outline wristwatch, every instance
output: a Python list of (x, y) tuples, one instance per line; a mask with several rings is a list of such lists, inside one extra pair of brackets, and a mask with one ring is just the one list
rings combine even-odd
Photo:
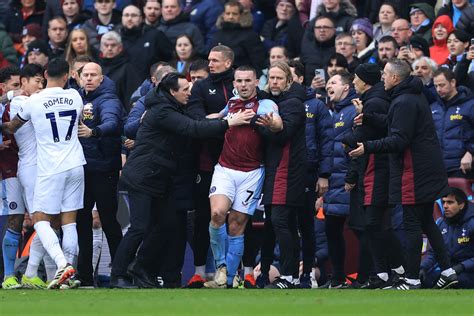
[(97, 134), (97, 130), (98, 129), (95, 128), (91, 129), (91, 137), (97, 137), (98, 135)]

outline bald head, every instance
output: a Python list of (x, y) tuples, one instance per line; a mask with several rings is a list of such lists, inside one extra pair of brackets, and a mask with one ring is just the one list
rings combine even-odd
[(396, 19), (392, 24), (391, 33), (392, 31), (392, 37), (394, 37), (397, 42), (398, 45), (401, 46), (407, 45), (409, 43), (409, 39), (413, 34), (412, 30), (410, 28), (410, 24), (408, 20), (404, 19)]
[(123, 9), (122, 14), (122, 23), (123, 27), (127, 29), (131, 29), (139, 27), (142, 23), (142, 15), (140, 10), (137, 6), (133, 5), (128, 5)]
[(88, 93), (96, 90), (100, 85), (103, 80), (103, 77), (102, 70), (101, 66), (96, 63), (90, 63), (85, 64), (81, 73), (81, 85), (85, 90)]

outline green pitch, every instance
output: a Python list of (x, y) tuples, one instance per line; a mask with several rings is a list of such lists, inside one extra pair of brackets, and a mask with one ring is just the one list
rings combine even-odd
[(274, 316), (283, 315), (348, 315), (474, 315), (474, 291), (460, 290), (435, 291), (429, 290), (401, 292), (397, 291), (327, 290), (296, 290), (288, 291), (266, 290), (104, 290), (80, 290), (52, 291), (16, 290), (10, 291), (0, 290), (0, 316), (31, 315), (88, 315), (196, 315), (205, 316), (218, 315), (222, 316), (233, 315), (270, 315)]

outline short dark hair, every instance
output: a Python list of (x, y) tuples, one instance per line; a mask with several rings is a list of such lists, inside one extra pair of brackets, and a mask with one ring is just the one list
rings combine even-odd
[(242, 4), (238, 1), (234, 0), (229, 0), (231, 1), (226, 2), (224, 6), (225, 7), (230, 6), (234, 7), (238, 7), (239, 9), (240, 14), (242, 14), (244, 12), (244, 8)]
[(65, 75), (69, 74), (69, 65), (66, 60), (65, 60), (61, 58), (55, 58), (49, 62), (47, 66), (47, 71), (48, 77), (53, 78), (60, 78)]
[(26, 64), (20, 71), (20, 79), (23, 78), (28, 78), (26, 79), (32, 78), (36, 76), (39, 76), (44, 77), (44, 69), (41, 65), (37, 64)]
[(436, 76), (444, 75), (445, 79), (449, 81), (456, 79), (454, 72), (450, 69), (446, 67), (439, 67), (433, 74), (433, 78), (438, 77)]
[(159, 87), (169, 93), (171, 93), (171, 90), (176, 91), (180, 90), (179, 89), (179, 79), (185, 79), (187, 78), (183, 75), (175, 72), (171, 72), (164, 76), (161, 81), (159, 85)]
[(190, 72), (193, 71), (203, 70), (209, 73), (210, 72), (209, 67), (209, 62), (205, 60), (201, 59), (200, 59), (193, 61), (189, 69)]
[(4, 83), (11, 79), (12, 76), (18, 76), (20, 75), (20, 71), (19, 67), (15, 66), (7, 66), (9, 67), (1, 68), (0, 69), (0, 83)]
[[(59, 15), (55, 16), (48, 21), (48, 29), (50, 26), (50, 22), (56, 20), (63, 22), (63, 23), (67, 26), (67, 22), (65, 18), (63, 16)], [(67, 28), (66, 26), (66, 30), (67, 30)]]
[(88, 63), (90, 62), (94, 62), (94, 61), (90, 56), (86, 55), (77, 55), (72, 61), (71, 65), (73, 65), (78, 62)]
[(157, 68), (163, 66), (170, 66), (170, 63), (162, 61), (160, 61), (151, 65), (149, 70), (150, 72), (150, 76), (153, 76), (156, 72)]
[(247, 65), (242, 65), (244, 66), (239, 66), (236, 70), (235, 68), (234, 74), (234, 76), (237, 71), (250, 71), (254, 73), (255, 77), (257, 77), (257, 74), (255, 68), (252, 67)]
[(354, 77), (355, 76), (346, 70), (340, 70), (342, 71), (338, 71), (336, 75), (339, 75), (343, 84), (347, 84), (351, 86), (352, 88)]
[(453, 187), (449, 187), (449, 192), (443, 197), (446, 197), (450, 195), (454, 196), (455, 199), (458, 204), (465, 204), (465, 208), (467, 207), (468, 203), (468, 199), (466, 193), (462, 190), (458, 188)]
[(327, 67), (331, 65), (331, 60), (335, 60), (337, 66), (342, 67), (347, 69), (348, 68), (348, 64), (347, 60), (342, 54), (338, 53), (335, 53), (331, 55), (326, 64)]
[(218, 46), (214, 46), (210, 51), (211, 52), (221, 52), (225, 59), (230, 59), (233, 63), (234, 61), (235, 55), (233, 51), (230, 47), (223, 45), (216, 45)]
[(304, 76), (304, 66), (300, 61), (292, 59), (293, 60), (288, 61), (288, 65), (290, 68), (294, 68), (294, 71), (297, 76), (300, 77)]
[(323, 14), (321, 15), (317, 17), (316, 17), (314, 25), (316, 25), (316, 22), (322, 19), (326, 19), (330, 20), (334, 27), (335, 25), (336, 27), (336, 23), (333, 17), (328, 14)]
[(386, 43), (391, 42), (393, 45), (395, 49), (399, 48), (398, 44), (394, 37), (390, 36), (392, 35), (387, 35), (382, 37), (381, 37), (379, 41), (378, 40), (378, 44), (382, 43)]

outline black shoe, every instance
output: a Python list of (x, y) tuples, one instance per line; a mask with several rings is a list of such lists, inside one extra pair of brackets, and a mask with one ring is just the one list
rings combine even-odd
[(387, 282), (386, 282), (379, 277), (377, 276), (373, 276), (375, 277), (370, 277), (367, 286), (366, 285), (365, 289), (381, 289), (385, 287)]
[(455, 285), (459, 282), (456, 273), (454, 273), (449, 276), (440, 275), (440, 276), (437, 282), (433, 288), (436, 289), (447, 289)]
[(301, 276), (299, 279), (299, 287), (303, 289), (310, 289), (312, 288), (311, 279), (311, 275), (308, 273), (306, 273), (302, 275)]
[(263, 273), (259, 275), (256, 280), (256, 284), (257, 288), (263, 289), (264, 288), (270, 284), (269, 278), (268, 274), (263, 274)]
[(295, 288), (293, 283), (288, 281), (287, 280), (280, 277), (278, 277), (274, 282), (266, 286), (265, 285), (265, 289), (293, 289)]
[(350, 286), (344, 281), (332, 280), (330, 283), (328, 288), (331, 289), (346, 289)]
[(137, 289), (138, 287), (134, 285), (132, 281), (124, 277), (118, 277), (112, 276), (110, 282), (110, 288), (123, 289)]
[(368, 284), (368, 281), (363, 282), (356, 280), (354, 280), (351, 284), (346, 287), (349, 289), (363, 289), (367, 288)]
[(392, 289), (393, 286), (398, 284), (402, 281), (404, 281), (404, 274), (399, 274), (394, 271), (392, 271), (392, 273), (389, 278), (387, 282), (382, 286), (382, 289)]
[(127, 270), (127, 273), (132, 276), (135, 284), (137, 286), (140, 288), (163, 288), (163, 283), (161, 277), (155, 277), (148, 273), (140, 264), (136, 262), (132, 262), (132, 263)]
[(414, 285), (407, 283), (405, 279), (403, 278), (404, 279), (400, 279), (396, 284), (392, 285), (393, 286), (389, 289), (398, 290), (410, 290), (421, 289), (421, 281), (419, 284), (415, 285)]

